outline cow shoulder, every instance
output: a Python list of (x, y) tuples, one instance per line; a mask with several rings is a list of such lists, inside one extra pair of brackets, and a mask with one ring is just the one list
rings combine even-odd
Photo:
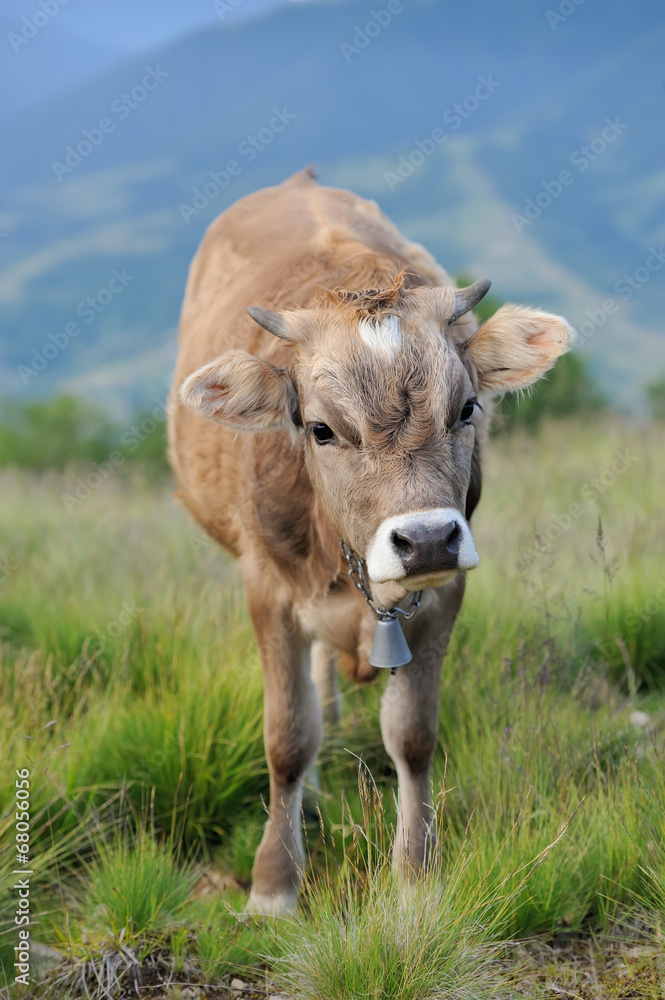
[(292, 567), (310, 556), (312, 544), (312, 512), (314, 498), (301, 444), (292, 442), (286, 433), (274, 432), (254, 436), (253, 484), (250, 493), (252, 500), (255, 526), (261, 541), (273, 559), (285, 568)]

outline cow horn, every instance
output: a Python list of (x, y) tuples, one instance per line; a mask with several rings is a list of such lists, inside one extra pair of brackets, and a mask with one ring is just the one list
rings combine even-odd
[(249, 307), (246, 312), (261, 326), (273, 335), (285, 340), (289, 340), (293, 339), (288, 335), (288, 326), (282, 314), (278, 312), (274, 312), (258, 307)]
[(477, 305), (487, 293), (491, 286), (491, 281), (487, 279), (481, 279), (464, 288), (455, 290), (455, 307), (453, 315), (450, 321), (452, 323)]

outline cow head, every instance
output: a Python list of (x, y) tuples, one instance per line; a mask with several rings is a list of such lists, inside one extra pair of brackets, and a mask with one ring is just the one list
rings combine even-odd
[(487, 292), (490, 282), (483, 281), (461, 290), (445, 287), (404, 288), (400, 278), (388, 290), (327, 293), (315, 308), (278, 313), (256, 308), (247, 311), (263, 328), (293, 345), (289, 363), (282, 369), (241, 351), (230, 351), (190, 376), (181, 387), (181, 399), (199, 413), (234, 429), (254, 432), (283, 429), (303, 440), (308, 470), (315, 492), (335, 531), (365, 559), (372, 583), (393, 585), (392, 596), (447, 583), (456, 572), (477, 566), (478, 557), (464, 510), (471, 477), (473, 447), (483, 419), (482, 403), (498, 393), (526, 388), (542, 376), (571, 344), (572, 328), (559, 316), (514, 305), (505, 305), (479, 328), (471, 316), (457, 323)]

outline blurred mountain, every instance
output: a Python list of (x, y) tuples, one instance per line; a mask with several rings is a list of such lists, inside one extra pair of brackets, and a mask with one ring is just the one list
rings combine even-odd
[[(634, 409), (653, 374), (665, 369), (665, 336), (662, 325), (665, 266), (665, 165), (662, 158), (665, 110), (665, 12), (651, 0), (581, 5), (542, 7), (527, 1), (476, 0), (464, 6), (438, 0), (348, 2), (291, 3), (249, 21), (224, 20), (165, 47), (124, 58), (66, 93), (3, 120), (0, 228), (0, 391), (38, 395), (66, 388), (122, 409), (163, 395), (175, 349), (175, 332), (188, 264), (207, 224), (233, 200), (315, 162), (322, 183), (348, 187), (377, 200), (409, 236), (422, 242), (453, 272), (493, 278), (495, 294), (562, 311), (580, 329), (599, 380), (619, 404)], [(223, 173), (231, 160), (239, 166), (228, 178)]]
[[(96, 40), (83, 40), (75, 34), (59, 18), (50, 23), (45, 12), (36, 7), (26, 9), (22, 12), (3, 9), (0, 13), (0, 36), (3, 40), (3, 57), (0, 61), (0, 119), (16, 114), (58, 93), (64, 93), (84, 79), (117, 62), (122, 51), (112, 45)], [(46, 20), (47, 31), (24, 22), (36, 13), (41, 13)]]

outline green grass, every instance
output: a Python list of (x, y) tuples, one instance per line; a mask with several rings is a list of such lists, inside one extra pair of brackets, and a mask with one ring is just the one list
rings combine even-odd
[(189, 866), (176, 864), (171, 843), (160, 844), (143, 828), (134, 833), (117, 836), (109, 843), (101, 845), (98, 858), (86, 868), (81, 901), (82, 920), (87, 929), (108, 932), (114, 937), (131, 943), (144, 935), (154, 934), (170, 926), (181, 914), (189, 898), (195, 882), (195, 874)]
[(361, 763), (358, 774), (359, 814), (346, 801), (342, 819), (344, 849), (336, 855), (336, 864), (308, 875), (301, 911), (296, 918), (282, 920), (278, 935), (279, 953), (270, 959), (276, 983), (292, 1000), (340, 1000), (358, 996), (402, 1000), (477, 1000), (503, 995), (496, 970), (509, 919), (519, 903), (519, 894), (547, 855), (558, 846), (562, 831), (536, 855), (531, 845), (513, 869), (498, 868), (504, 858), (494, 857), (486, 868), (477, 846), (466, 836), (452, 849), (446, 829), (445, 792), (439, 797), (433, 818), (437, 848), (430, 871), (406, 878), (393, 872), (390, 863), (392, 831), (385, 798), (367, 767)]
[(475, 1000), (496, 995), (497, 983), (496, 968), (497, 948), (488, 947), (487, 940), (492, 928), (480, 925), (486, 906), (480, 892), (469, 898), (458, 872), (453, 872), (444, 882), (430, 878), (408, 887), (384, 868), (367, 883), (363, 894), (348, 880), (344, 892), (314, 891), (306, 915), (282, 931), (286, 950), (274, 963), (276, 983), (294, 1000), (342, 1000), (358, 996), (402, 1000)]
[[(14, 768), (31, 768), (37, 938), (72, 955), (78, 974), (59, 978), (61, 996), (113, 982), (118, 941), (132, 935), (140, 959), (162, 971), (216, 983), (238, 970), (256, 982), (275, 976), (292, 996), (462, 997), (491, 995), (502, 942), (536, 934), (613, 933), (616, 927), (640, 923), (656, 937), (665, 920), (665, 696), (665, 537), (663, 441), (658, 426), (606, 422), (545, 424), (537, 435), (499, 437), (488, 446), (483, 500), (473, 527), (482, 565), (472, 575), (443, 673), (439, 746), (433, 775), (434, 795), (446, 804), (440, 824), (438, 871), (404, 895), (386, 867), (395, 812), (393, 767), (382, 747), (378, 719), (381, 684), (360, 691), (344, 683), (345, 719), (322, 748), (320, 820), (306, 826), (312, 873), (297, 919), (260, 923), (242, 913), (253, 856), (262, 832), (267, 779), (262, 743), (260, 669), (237, 567), (202, 536), (173, 498), (169, 486), (130, 476), (111, 478), (70, 514), (62, 502), (77, 473), (2, 472), (0, 533), (0, 753), (7, 766), (0, 781), (3, 844), (12, 837)], [(15, 903), (7, 855), (0, 908), (2, 955), (9, 977)], [(202, 896), (198, 880), (206, 873), (221, 877), (231, 888)], [(367, 773), (376, 782), (376, 812), (367, 814)]]
[(194, 947), (203, 978), (208, 983), (218, 982), (221, 978), (239, 974), (254, 978), (259, 974), (262, 963), (266, 961), (276, 961), (283, 950), (278, 921), (258, 918), (244, 913), (245, 893), (236, 891), (225, 893), (224, 897), (217, 896), (195, 900), (188, 913), (188, 925), (194, 928)]

